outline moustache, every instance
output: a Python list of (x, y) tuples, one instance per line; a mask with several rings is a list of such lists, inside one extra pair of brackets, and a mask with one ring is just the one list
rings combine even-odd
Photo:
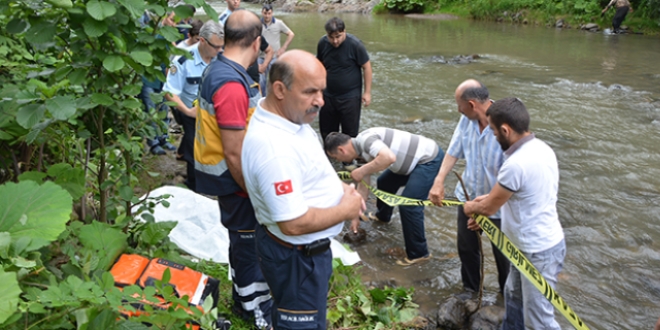
[(305, 113), (306, 114), (311, 114), (318, 113), (320, 111), (321, 107), (319, 106), (312, 106), (312, 107), (306, 110)]

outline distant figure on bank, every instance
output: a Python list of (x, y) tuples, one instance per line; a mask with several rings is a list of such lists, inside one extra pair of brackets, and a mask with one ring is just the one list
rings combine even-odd
[[(467, 224), (471, 230), (478, 230), (479, 226), (472, 218), (475, 214), (490, 216), (501, 208), (502, 216), (502, 231), (536, 268), (552, 288), (556, 287), (558, 274), (562, 271), (566, 250), (563, 230), (559, 220), (556, 206), (558, 193), (559, 173), (557, 161), (554, 151), (544, 142), (536, 138), (529, 130), (530, 117), (524, 104), (517, 98), (506, 98), (494, 102), (486, 112), (490, 126), (505, 153), (505, 160), (498, 173), (497, 182), (489, 194), (480, 196), (464, 204), (465, 215), (471, 218)], [(504, 295), (506, 309), (501, 330), (545, 329), (561, 329), (554, 317), (554, 307), (539, 290), (511, 264)]]
[[(359, 39), (345, 31), (345, 24), (340, 18), (332, 17), (325, 25), (326, 35), (321, 38), (317, 47), (317, 57), (323, 64), (327, 71), (327, 87), (324, 93), (324, 104), (319, 116), (319, 123), (320, 131), (323, 141), (330, 132), (338, 132), (341, 125), (341, 132), (355, 138), (359, 131), (359, 126), (361, 111), (361, 105), (368, 106), (371, 102), (372, 67), (365, 47)], [(364, 91), (363, 88), (363, 77), (364, 79)]]
[(629, 0), (611, 0), (606, 7), (601, 11), (602, 16), (610, 7), (615, 6), (616, 10), (613, 19), (612, 18), (613, 33), (621, 33), (620, 27), (626, 16), (628, 12), (632, 13), (633, 11), (632, 7)]
[[(469, 79), (460, 84), (455, 91), (455, 100), (459, 111), (461, 115), (450, 142), (438, 174), (430, 191), (429, 198), (434, 204), (441, 206), (441, 202), (445, 195), (444, 182), (459, 159), (465, 159), (465, 169), (462, 176), (468, 196), (465, 195), (462, 184), (458, 182), (453, 194), (462, 202), (473, 199), (478, 196), (484, 195), (490, 192), (496, 182), (498, 173), (504, 159), (503, 151), (489, 125), (486, 112), (492, 102), (489, 97), (489, 90), (477, 80)], [(461, 276), (464, 290), (478, 292), (481, 284), (481, 254), (479, 246), (479, 239), (480, 231), (473, 232), (468, 227), (468, 218), (463, 211), (463, 206), (457, 206), (457, 238), (456, 242), (461, 265)], [(499, 249), (491, 242), (498, 272), (498, 280), (501, 294), (503, 293), (509, 269), (509, 262)], [(501, 229), (501, 218), (499, 210), (489, 218), (497, 227)]]
[(322, 92), (326, 87), (325, 71), (322, 65), (312, 54), (298, 50), (285, 52), (273, 66), (269, 77), (268, 96), (260, 100), (245, 137), (242, 155), (242, 167), (248, 192), (253, 202), (259, 225), (256, 230), (256, 246), (260, 266), (267, 280), (274, 299), (272, 320), (274, 329), (326, 329), (327, 296), (329, 280), (332, 274), (332, 256), (329, 239), (340, 233), (346, 220), (353, 220), (352, 229), (356, 231), (359, 224), (358, 216), (364, 209), (364, 201), (354, 188), (341, 182), (318, 141), (318, 136), (309, 124), (316, 117), (323, 102)]
[(241, 153), (248, 122), (260, 97), (258, 86), (248, 75), (246, 68), (257, 59), (260, 45), (261, 22), (255, 14), (246, 10), (235, 11), (227, 20), (225, 27), (225, 46), (224, 53), (211, 63), (204, 72), (200, 88), (194, 149), (195, 163), (195, 173), (198, 192), (218, 197), (222, 225), (229, 230), (229, 259), (231, 267), (233, 301), (232, 312), (246, 320), (254, 316), (255, 326), (259, 329), (270, 329), (272, 300), (268, 286), (259, 267), (256, 254), (254, 233), (257, 223), (251, 202), (246, 192), (241, 165)]
[[(267, 82), (268, 72), (274, 61), (285, 52), (292, 41), (295, 35), (281, 19), (276, 19), (273, 15), (273, 9), (271, 4), (264, 4), (262, 10), (262, 35), (271, 47), (274, 53), (273, 57), (268, 66), (263, 73), (260, 74), (260, 83), (262, 95), (266, 96), (267, 92)], [(283, 45), (280, 41), (281, 34), (288, 35)], [(264, 56), (260, 56), (260, 64), (264, 63)]]
[(202, 27), (199, 33), (201, 37), (200, 42), (189, 49), (193, 59), (189, 59), (185, 56), (178, 56), (172, 61), (163, 90), (167, 92), (164, 98), (177, 104), (172, 110), (175, 117), (183, 128), (184, 132), (179, 149), (180, 154), (187, 165), (187, 177), (185, 184), (191, 190), (197, 192), (194, 167), (194, 151), (195, 123), (197, 115), (197, 111), (192, 102), (197, 98), (203, 72), (212, 60), (214, 60), (224, 44), (224, 28), (218, 23), (210, 19)]
[(234, 11), (240, 7), (241, 1), (242, 0), (226, 0), (227, 7), (225, 11), (219, 16), (219, 23), (223, 24), (223, 26), (225, 25), (228, 18)]
[[(326, 137), (324, 147), (326, 152), (329, 156), (342, 162), (349, 163), (359, 157), (367, 161), (368, 163), (352, 171), (350, 176), (358, 183), (375, 172), (384, 171), (377, 179), (377, 187), (381, 190), (394, 194), (400, 187), (405, 186), (401, 195), (410, 198), (423, 200), (427, 198), (434, 179), (438, 173), (444, 154), (443, 150), (432, 140), (422, 136), (399, 130), (381, 127), (375, 127), (363, 131), (355, 139), (343, 133), (333, 132)], [(426, 242), (424, 226), (424, 206), (399, 206), (400, 213), (407, 257), (396, 262), (404, 266), (411, 265), (431, 258)], [(378, 199), (377, 203), (378, 213), (368, 216), (371, 220), (389, 223), (391, 219), (393, 208)]]

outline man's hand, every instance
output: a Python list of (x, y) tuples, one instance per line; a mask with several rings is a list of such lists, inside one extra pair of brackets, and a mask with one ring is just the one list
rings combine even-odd
[(442, 200), (444, 197), (444, 182), (434, 182), (433, 186), (429, 192), (429, 198), (432, 203), (438, 206), (442, 206)]
[(260, 74), (265, 73), (266, 69), (267, 69), (268, 65), (267, 63), (263, 63), (258, 66), (258, 70)]
[(362, 96), (362, 102), (365, 107), (369, 106), (371, 102), (371, 93), (369, 92), (364, 92)]
[(346, 204), (348, 212), (348, 217), (345, 219), (358, 219), (358, 223), (360, 214), (366, 210), (366, 205), (360, 194), (358, 192), (354, 187), (354, 184), (346, 185), (345, 183), (343, 186), (344, 190), (344, 194), (341, 199), (340, 204)]
[(357, 233), (359, 228), (360, 219), (359, 217), (352, 220), (351, 221), (350, 229), (353, 233)]
[(477, 222), (472, 218), (469, 218), (467, 224), (467, 228), (473, 231), (477, 231), (481, 229)]
[(283, 46), (282, 48), (280, 48), (277, 52), (276, 56), (277, 56), (278, 59), (286, 50)]

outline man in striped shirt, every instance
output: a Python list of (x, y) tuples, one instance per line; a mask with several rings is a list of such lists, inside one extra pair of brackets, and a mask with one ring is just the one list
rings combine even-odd
[[(441, 207), (441, 201), (444, 197), (444, 180), (459, 159), (466, 159), (463, 177), (468, 196), (466, 196), (459, 181), (454, 193), (459, 200), (464, 202), (485, 194), (489, 193), (497, 181), (497, 175), (503, 162), (503, 152), (488, 123), (486, 112), (492, 102), (489, 98), (489, 93), (487, 88), (477, 80), (471, 79), (465, 81), (458, 86), (455, 92), (455, 99), (461, 116), (455, 130), (438, 174), (430, 191), (429, 198), (435, 204)], [(463, 285), (466, 290), (475, 292), (479, 290), (481, 280), (480, 269), (481, 257), (477, 235), (482, 232), (473, 232), (468, 229), (468, 218), (463, 211), (463, 206), (458, 206), (457, 241), (458, 251), (461, 262), (461, 273)], [(509, 262), (496, 247), (492, 245), (498, 271), (499, 292), (503, 292), (509, 269)], [(497, 227), (501, 229), (501, 219), (499, 209), (490, 219)]]
[[(377, 172), (384, 171), (377, 180), (377, 188), (390, 193), (396, 193), (400, 187), (405, 186), (402, 196), (415, 199), (426, 199), (432, 184), (432, 180), (437, 174), (444, 155), (443, 150), (432, 140), (422, 136), (399, 130), (381, 127), (375, 127), (359, 133), (354, 139), (344, 133), (332, 132), (325, 139), (325, 151), (331, 157), (343, 162), (351, 162), (359, 157), (368, 162), (364, 165), (352, 171), (351, 176), (357, 183)], [(407, 257), (396, 263), (406, 266), (430, 259), (431, 255), (428, 250), (424, 230), (424, 206), (399, 206)], [(387, 223), (391, 219), (393, 208), (378, 199), (377, 204), (378, 212), (368, 217), (378, 221)]]

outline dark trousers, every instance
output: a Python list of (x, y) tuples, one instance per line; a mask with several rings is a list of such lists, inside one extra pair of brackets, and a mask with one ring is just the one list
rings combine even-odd
[(355, 138), (359, 131), (359, 127), (361, 111), (361, 96), (350, 98), (344, 98), (340, 99), (324, 95), (324, 105), (320, 111), (319, 116), (319, 127), (323, 141), (330, 132), (338, 132), (341, 125), (341, 132)]
[(625, 6), (617, 8), (614, 16), (612, 22), (614, 32), (618, 32), (622, 23), (624, 20), (629, 10), (629, 6)]
[(233, 284), (232, 289), (232, 295), (234, 302), (234, 311), (244, 318), (254, 317), (257, 328), (267, 328), (271, 323), (271, 315), (272, 299), (269, 293), (269, 288), (258, 264), (255, 243), (255, 227), (257, 223), (250, 199), (233, 194), (218, 197), (223, 225), (229, 230), (229, 259)]
[[(181, 123), (180, 123), (184, 130), (182, 139), (180, 144), (179, 151), (183, 153), (183, 158), (186, 162), (187, 168), (187, 178), (185, 184), (191, 190), (196, 192), (196, 185), (194, 163), (194, 147), (195, 131), (196, 119), (181, 113), (180, 116)], [(173, 110), (178, 112), (178, 110)]]
[[(457, 213), (457, 243), (458, 251), (461, 262), (461, 275), (464, 288), (478, 292), (481, 279), (480, 275), (481, 257), (479, 247), (479, 243), (477, 235), (481, 235), (481, 231), (476, 232), (467, 228), (468, 217), (464, 214), (463, 207), (459, 205)], [(493, 252), (498, 272), (498, 281), (501, 293), (503, 292), (509, 271), (510, 264), (507, 258), (499, 251), (495, 245), (491, 242)], [(501, 229), (501, 219), (491, 219), (490, 219), (496, 227)]]
[[(151, 109), (156, 109), (158, 112), (167, 111), (169, 107), (163, 102), (156, 104), (151, 98), (151, 94), (159, 93), (162, 91), (159, 89), (155, 89), (144, 84), (143, 83), (139, 97), (142, 102), (144, 106), (144, 111), (147, 112), (151, 111)], [(160, 145), (166, 142), (168, 137), (167, 127), (169, 126), (169, 119), (166, 115), (163, 121), (167, 130), (164, 133), (156, 123), (152, 123), (152, 126), (156, 132), (156, 135), (152, 138), (147, 138), (147, 143), (150, 148)]]
[[(439, 150), (438, 155), (432, 161), (422, 164), (418, 164), (412, 172), (408, 175), (404, 175), (396, 174), (389, 170), (385, 170), (377, 179), (377, 185), (378, 189), (394, 194), (400, 187), (405, 186), (401, 195), (405, 197), (424, 200), (428, 198), (429, 191), (437, 174), (444, 155), (443, 151)], [(399, 207), (407, 257), (410, 259), (415, 259), (427, 256), (429, 253), (425, 236), (424, 221), (424, 206), (399, 206)], [(393, 211), (393, 207), (389, 206), (378, 199), (377, 204), (378, 211), (376, 215), (378, 219), (385, 222), (389, 222)]]
[(332, 272), (332, 254), (330, 249), (315, 256), (304, 256), (303, 251), (296, 248), (287, 247), (275, 241), (268, 235), (263, 227), (258, 226), (256, 230), (257, 253), (260, 266), (273, 295), (272, 321), (274, 329), (326, 329), (326, 318), (328, 285)]

